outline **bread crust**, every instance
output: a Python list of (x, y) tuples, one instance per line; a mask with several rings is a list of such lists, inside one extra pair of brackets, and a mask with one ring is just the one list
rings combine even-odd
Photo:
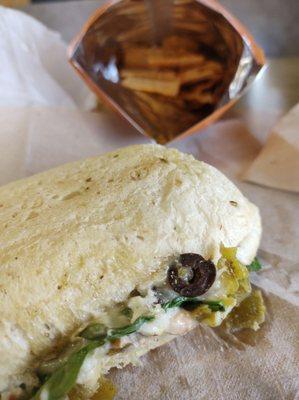
[(216, 262), (220, 256), (220, 244), (230, 247), (239, 246), (239, 259), (248, 264), (256, 254), (261, 234), (261, 227), (258, 209), (245, 198), (232, 182), (214, 168), (174, 149), (170, 149), (156, 145), (139, 145), (125, 148), (94, 158), (65, 165), (0, 188), (0, 386), (0, 391), (21, 380), (25, 371), (32, 369), (38, 360), (55, 346), (60, 349), (72, 332), (92, 317), (100, 319), (106, 309), (117, 303), (125, 301), (132, 290), (137, 287), (149, 288), (156, 281), (165, 278), (170, 256), (188, 252), (195, 252)]

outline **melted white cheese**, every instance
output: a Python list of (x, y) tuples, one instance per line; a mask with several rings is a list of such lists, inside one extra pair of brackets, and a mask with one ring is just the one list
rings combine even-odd
[[(187, 333), (186, 332), (196, 326), (196, 321), (185, 311), (178, 308), (175, 308), (164, 311), (158, 304), (153, 311), (152, 306), (150, 313), (155, 315), (155, 319), (151, 322), (145, 322), (138, 331), (139, 334), (146, 336), (158, 336), (164, 333), (169, 333), (174, 335)], [(91, 354), (87, 356), (80, 370), (76, 383), (84, 385), (92, 385), (97, 378), (98, 374), (97, 374), (99, 363), (103, 362), (106, 357), (110, 347), (109, 342), (106, 345), (94, 350)], [(151, 294), (145, 298), (139, 296), (131, 299), (128, 304), (133, 310), (134, 316), (132, 320), (134, 320), (141, 315), (148, 314), (150, 310), (149, 305), (149, 300), (153, 296)], [(125, 343), (133, 343), (135, 335), (130, 335), (123, 338)]]
[(49, 396), (49, 393), (47, 389), (43, 389), (40, 394), (40, 400), (48, 400)]
[(147, 336), (156, 335), (160, 335), (167, 331), (170, 325), (171, 319), (173, 319), (176, 314), (178, 313), (178, 309), (174, 308), (176, 309), (171, 309), (166, 312), (162, 309), (155, 315), (155, 319), (151, 322), (143, 324), (141, 328), (140, 328), (138, 332), (142, 334)]
[(94, 379), (97, 379), (97, 373), (96, 373), (99, 362), (103, 357), (107, 355), (108, 351), (109, 351), (110, 345), (109, 343), (106, 344), (96, 349), (88, 355), (87, 356), (82, 365), (76, 381), (77, 384), (88, 385), (94, 381)]
[[(142, 315), (154, 315), (155, 319), (150, 322), (145, 322), (138, 331), (139, 334), (146, 336), (159, 336), (166, 333), (176, 335), (182, 335), (194, 328), (198, 323), (194, 317), (188, 312), (180, 308), (173, 308), (165, 311), (158, 303), (153, 307), (155, 299), (153, 292), (151, 290), (146, 297), (137, 296), (132, 298), (128, 301), (128, 307), (132, 308), (133, 314), (132, 322)], [(89, 355), (86, 358), (80, 370), (77, 380), (77, 384), (87, 385), (91, 385), (96, 382), (98, 375), (99, 364), (104, 364), (106, 358), (109, 357), (108, 353), (110, 346), (109, 342), (103, 346), (95, 350)], [(232, 307), (227, 307), (225, 313), (221, 313), (219, 312), (213, 313), (215, 320), (215, 326), (220, 324), (222, 319), (231, 311)], [(132, 343), (137, 340), (137, 347), (138, 345), (138, 335), (133, 334), (122, 338), (125, 344)]]
[(184, 310), (180, 309), (177, 310), (179, 310), (175, 316), (170, 320), (170, 323), (167, 329), (167, 333), (169, 333), (175, 335), (183, 335), (197, 326), (198, 322), (194, 319), (190, 313)]

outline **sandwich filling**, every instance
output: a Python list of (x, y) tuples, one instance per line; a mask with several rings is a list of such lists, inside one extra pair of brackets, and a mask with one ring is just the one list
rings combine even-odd
[[(1, 400), (25, 397), (37, 400), (57, 400), (66, 398), (75, 387), (95, 385), (100, 374), (109, 371), (109, 358), (133, 346), (137, 347), (144, 338), (149, 336), (174, 335), (183, 335), (200, 323), (213, 327), (219, 326), (233, 310), (237, 310), (245, 299), (254, 312), (249, 313), (251, 320), (244, 324), (244, 317), (242, 326), (251, 327), (256, 330), (264, 320), (265, 309), (262, 298), (256, 295), (252, 296), (252, 291), (249, 279), (249, 269), (257, 270), (261, 267), (256, 260), (251, 265), (246, 267), (236, 259), (236, 248), (227, 248), (221, 247), (221, 257), (216, 265), (194, 253), (183, 254), (173, 260), (169, 267), (166, 278), (161, 282), (155, 282), (151, 289), (145, 291), (139, 289), (132, 292), (126, 303), (116, 305), (112, 310), (108, 310), (101, 321), (90, 321), (73, 335), (68, 346), (60, 355), (47, 358), (36, 370), (40, 385), (30, 392), (26, 391), (26, 387), (19, 388), (14, 392), (10, 391), (1, 395)], [(249, 298), (253, 299), (250, 303)]]

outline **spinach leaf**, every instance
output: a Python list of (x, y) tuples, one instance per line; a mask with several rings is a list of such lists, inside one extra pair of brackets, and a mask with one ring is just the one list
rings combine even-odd
[(162, 305), (163, 309), (166, 310), (171, 308), (180, 307), (193, 304), (196, 305), (208, 305), (211, 310), (214, 311), (225, 311), (225, 307), (221, 301), (210, 301), (200, 300), (195, 297), (191, 297), (179, 296), (163, 304)]
[(203, 301), (203, 304), (209, 305), (208, 306), (213, 312), (220, 311), (225, 311), (225, 307), (222, 301)]
[(135, 320), (132, 324), (119, 328), (111, 329), (109, 333), (108, 331), (107, 339), (109, 340), (113, 340), (130, 334), (135, 332), (139, 330), (142, 325), (146, 322), (151, 322), (154, 318), (154, 316), (141, 316)]
[(103, 324), (97, 323), (92, 324), (86, 327), (79, 335), (89, 340), (89, 343), (71, 355), (66, 362), (50, 375), (32, 398), (32, 400), (40, 400), (43, 391), (48, 392), (47, 400), (63, 400), (68, 393), (75, 385), (81, 367), (87, 355), (95, 349), (105, 344), (105, 342), (110, 341), (135, 332), (145, 323), (153, 320), (155, 316), (140, 316), (131, 324), (120, 328), (112, 329), (107, 333), (107, 329)]
[(251, 264), (246, 266), (249, 271), (258, 271), (262, 269), (262, 266), (259, 260), (255, 257)]
[(42, 392), (45, 391), (48, 393), (47, 400), (62, 400), (74, 386), (76, 382), (80, 369), (86, 357), (90, 352), (104, 344), (104, 341), (93, 341), (88, 344), (75, 353), (71, 355), (67, 362), (53, 373), (50, 377), (41, 387), (32, 399), (35, 400), (40, 400)]

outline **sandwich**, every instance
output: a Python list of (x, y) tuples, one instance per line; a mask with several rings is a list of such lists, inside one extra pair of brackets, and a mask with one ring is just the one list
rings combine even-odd
[[(183, 335), (200, 324), (216, 327), (226, 322), (234, 327), (234, 321), (241, 321), (241, 326), (258, 329), (264, 318), (264, 307), (261, 295), (252, 289), (249, 277), (249, 267), (258, 264), (255, 259), (261, 236), (261, 223), (258, 208), (247, 200), (231, 181), (214, 168), (176, 150), (156, 145), (139, 145), (128, 147), (97, 157), (61, 166), (52, 170), (0, 187), (0, 392), (1, 400), (26, 398), (35, 400), (90, 399), (98, 389), (102, 378), (113, 367), (121, 368), (130, 363), (135, 363), (142, 355), (178, 336)], [(247, 308), (242, 311), (243, 303)]]

